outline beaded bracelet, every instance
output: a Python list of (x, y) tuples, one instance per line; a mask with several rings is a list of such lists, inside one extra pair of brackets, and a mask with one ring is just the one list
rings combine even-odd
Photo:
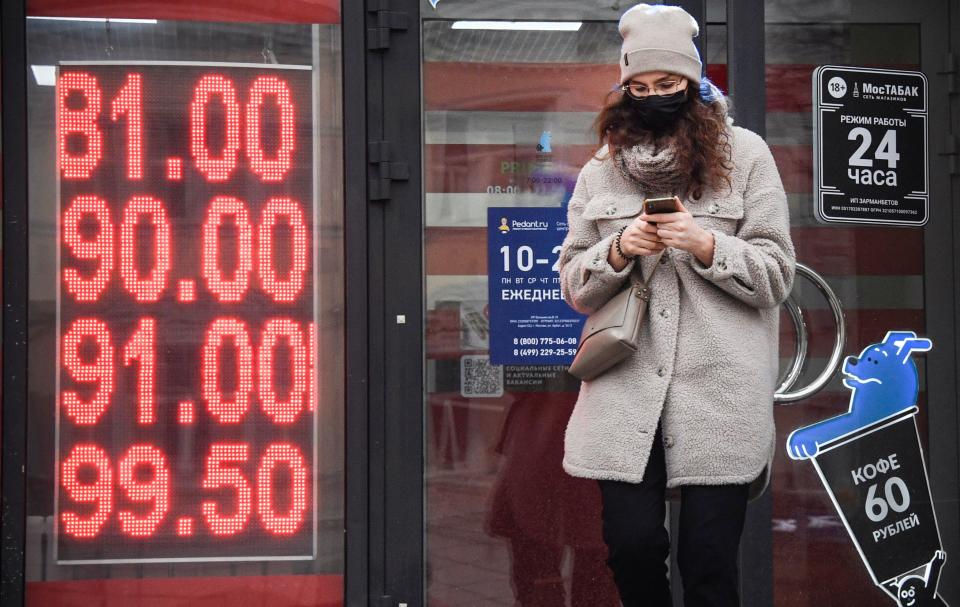
[(615, 245), (617, 253), (620, 257), (629, 261), (635, 259), (636, 256), (629, 256), (624, 253), (621, 247), (621, 238), (622, 234), (628, 226), (623, 226), (618, 232), (615, 241)]

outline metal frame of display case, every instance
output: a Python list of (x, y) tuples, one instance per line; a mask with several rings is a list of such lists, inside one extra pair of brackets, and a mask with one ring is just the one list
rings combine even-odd
[(26, 94), (27, 63), (24, 1), (0, 2), (0, 67), (2, 75), (2, 182), (3, 196), (2, 267), (3, 293), (2, 364), (3, 368), (0, 457), (0, 586), (0, 596), (4, 605), (18, 605), (24, 602), (26, 470), (27, 378), (28, 250), (28, 196)]
[(345, 342), (347, 346), (345, 366), (345, 511), (345, 565), (344, 596), (346, 604), (366, 604), (370, 549), (368, 530), (368, 476), (370, 463), (367, 408), (368, 396), (368, 362), (367, 347), (368, 281), (363, 279), (367, 271), (366, 255), (355, 252), (366, 250), (367, 213), (366, 208), (365, 150), (363, 146), (347, 144), (366, 139), (366, 108), (361, 104), (348, 101), (366, 98), (367, 70), (365, 38), (362, 34), (365, 23), (364, 3), (346, 2), (342, 4), (342, 17), (344, 161), (344, 209), (345, 251), (356, 251), (344, 256), (345, 288)]

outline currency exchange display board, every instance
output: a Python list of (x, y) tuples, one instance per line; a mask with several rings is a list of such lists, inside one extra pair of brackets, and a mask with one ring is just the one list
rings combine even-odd
[(309, 67), (181, 63), (99, 64), (60, 64), (57, 75), (56, 146), (59, 193), (58, 354), (57, 386), (56, 555), (60, 563), (313, 558), (315, 551), (315, 297), (312, 73)]

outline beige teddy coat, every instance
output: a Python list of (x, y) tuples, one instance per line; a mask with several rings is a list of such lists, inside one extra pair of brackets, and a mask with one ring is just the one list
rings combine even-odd
[[(705, 191), (701, 199), (682, 201), (697, 223), (714, 234), (713, 264), (708, 268), (688, 252), (670, 248), (664, 255), (650, 285), (652, 293), (637, 353), (593, 380), (583, 382), (565, 433), (564, 469), (573, 476), (641, 482), (657, 425), (661, 419), (668, 486), (751, 483), (751, 498), (760, 494), (767, 484), (775, 446), (773, 399), (778, 373), (779, 305), (789, 296), (796, 265), (786, 197), (772, 154), (761, 136), (739, 126), (730, 126), (732, 159), (732, 193), (726, 184)], [(594, 312), (626, 285), (631, 275), (650, 276), (656, 256), (642, 256), (617, 273), (606, 258), (617, 231), (640, 213), (645, 193), (620, 173), (605, 147), (580, 170), (568, 208), (568, 229), (559, 260), (562, 294), (567, 303), (582, 314)]]

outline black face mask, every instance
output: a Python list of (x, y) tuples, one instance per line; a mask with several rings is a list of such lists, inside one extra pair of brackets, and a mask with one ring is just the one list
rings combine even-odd
[(680, 111), (686, 101), (686, 88), (673, 94), (664, 96), (652, 95), (641, 101), (637, 101), (634, 106), (637, 113), (648, 127), (656, 131), (661, 131), (673, 126), (679, 116)]

